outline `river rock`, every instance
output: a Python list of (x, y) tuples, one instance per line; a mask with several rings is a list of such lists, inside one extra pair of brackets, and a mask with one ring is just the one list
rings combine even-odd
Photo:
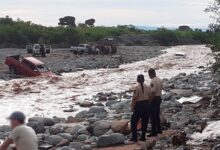
[(66, 146), (63, 147), (57, 150), (74, 150), (76, 149)]
[(78, 118), (86, 118), (88, 113), (88, 112), (89, 111), (86, 110), (82, 111), (78, 113), (77, 113), (75, 117)]
[(103, 113), (107, 113), (107, 111), (102, 107), (96, 106), (94, 106), (90, 108), (88, 112), (88, 113), (95, 114)]
[(193, 96), (193, 92), (192, 89), (174, 89), (170, 91), (172, 92), (179, 96), (184, 97), (188, 97)]
[(54, 146), (59, 144), (60, 143), (65, 139), (60, 136), (56, 135), (52, 135), (48, 137), (47, 136), (46, 141), (48, 141), (48, 144), (53, 145), (54, 145)]
[(35, 121), (30, 121), (26, 124), (29, 126), (34, 129), (35, 132), (38, 133), (44, 133), (46, 130), (43, 122)]
[(94, 103), (90, 101), (82, 101), (82, 103), (81, 101), (79, 105), (82, 107), (90, 107), (94, 105)]
[(74, 137), (74, 136), (69, 133), (60, 133), (57, 135), (63, 138), (69, 140), (67, 141), (72, 141)]
[(77, 140), (82, 141), (83, 141), (87, 140), (89, 136), (85, 134), (82, 134), (78, 136), (77, 139)]
[(119, 133), (126, 134), (126, 135), (130, 133), (129, 122), (131, 121), (127, 120), (115, 120), (117, 121), (113, 121), (111, 125), (111, 128), (113, 132)]
[(124, 100), (126, 101), (122, 101), (118, 103), (114, 104), (110, 106), (110, 109), (115, 110), (116, 110), (117, 113), (123, 113), (130, 112), (131, 108), (131, 101), (129, 100)]
[(59, 134), (59, 133), (63, 132), (63, 130), (61, 126), (55, 126), (57, 125), (53, 126), (50, 128), (49, 129), (49, 133), (53, 135)]
[(54, 119), (49, 118), (37, 117), (31, 117), (33, 118), (29, 118), (28, 122), (41, 122), (45, 125), (43, 126), (52, 126), (56, 123), (52, 120)]
[(0, 132), (9, 132), (13, 129), (11, 127), (7, 125), (2, 125), (4, 126), (0, 126)]
[(84, 145), (80, 142), (71, 142), (69, 145), (69, 147), (73, 148), (77, 150), (81, 150), (81, 147)]
[(106, 120), (101, 120), (99, 121), (94, 123), (93, 128), (94, 137), (95, 136), (100, 136), (108, 132), (111, 127), (111, 123), (113, 122)]
[(97, 146), (100, 147), (114, 146), (119, 144), (123, 144), (125, 140), (126, 139), (124, 135), (119, 133), (111, 133), (113, 134), (106, 135), (106, 134), (99, 137), (97, 142)]

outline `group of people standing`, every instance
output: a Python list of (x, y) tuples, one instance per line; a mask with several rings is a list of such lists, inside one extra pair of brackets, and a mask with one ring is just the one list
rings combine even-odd
[(145, 82), (145, 78), (142, 74), (137, 76), (137, 79), (138, 85), (134, 88), (131, 108), (133, 113), (131, 119), (131, 124), (132, 136), (130, 140), (130, 141), (135, 142), (139, 141), (138, 140), (137, 133), (137, 125), (141, 118), (142, 133), (140, 139), (141, 141), (145, 141), (146, 134), (149, 120), (151, 120), (151, 124), (152, 128), (151, 132), (148, 136), (148, 137), (157, 136), (157, 134), (161, 134), (162, 132), (160, 122), (160, 105), (162, 100), (161, 98), (163, 86), (162, 80), (157, 77), (154, 69), (149, 69), (148, 72), (149, 76), (151, 80), (150, 86), (149, 86), (143, 82)]

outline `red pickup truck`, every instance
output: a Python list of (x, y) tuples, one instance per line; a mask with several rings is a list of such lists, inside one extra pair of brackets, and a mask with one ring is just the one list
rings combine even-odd
[(10, 73), (14, 74), (23, 75), (29, 77), (44, 75), (47, 76), (51, 76), (55, 75), (44, 65), (44, 63), (40, 61), (33, 57), (28, 57), (24, 58), (19, 56), (21, 55), (16, 55), (12, 56), (7, 56), (5, 62), (5, 64), (9, 66), (9, 69)]

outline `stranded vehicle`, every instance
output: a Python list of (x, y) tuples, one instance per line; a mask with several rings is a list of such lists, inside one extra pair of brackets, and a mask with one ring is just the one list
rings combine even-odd
[(24, 58), (19, 55), (16, 55), (12, 56), (7, 56), (5, 62), (5, 64), (9, 66), (9, 72), (12, 74), (23, 75), (28, 77), (44, 75), (46, 76), (50, 76), (54, 75), (45, 65), (45, 64), (37, 59), (32, 57), (28, 57)]
[(90, 45), (88, 44), (80, 44), (79, 46), (75, 47), (76, 46), (71, 46), (70, 49), (70, 51), (74, 53), (76, 56), (78, 54), (83, 55), (81, 54), (87, 53), (88, 54), (89, 53)]
[(34, 56), (41, 55), (43, 57), (47, 56), (45, 55), (49, 53), (50, 53), (51, 49), (51, 46), (50, 45), (40, 44), (36, 44), (32, 45), (27, 45), (26, 47), (27, 53), (30, 53)]

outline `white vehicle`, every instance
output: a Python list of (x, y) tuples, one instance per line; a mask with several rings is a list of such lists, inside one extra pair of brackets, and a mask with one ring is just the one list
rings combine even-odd
[(50, 53), (51, 49), (51, 46), (50, 45), (40, 44), (36, 44), (32, 45), (27, 45), (26, 47), (27, 53), (32, 53), (33, 56), (41, 55), (43, 57), (47, 56), (45, 55), (49, 53)]
[(81, 55), (85, 53), (89, 54), (90, 49), (90, 45), (88, 44), (80, 44), (79, 46), (75, 47), (76, 46), (71, 46), (70, 49), (70, 51), (74, 53), (75, 55), (80, 54)]

